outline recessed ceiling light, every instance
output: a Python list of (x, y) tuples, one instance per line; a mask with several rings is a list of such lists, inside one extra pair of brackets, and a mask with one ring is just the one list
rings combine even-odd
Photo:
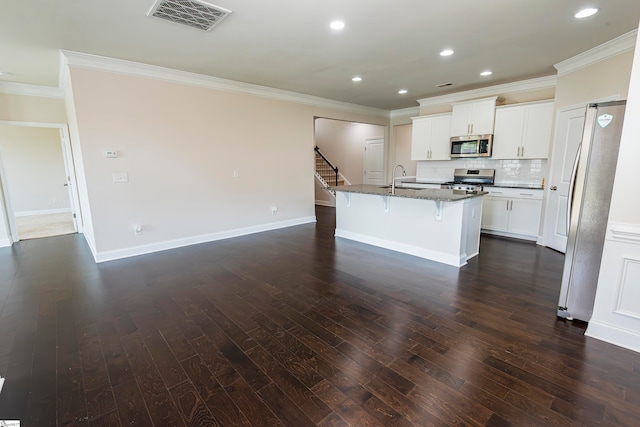
[(402, 89), (398, 91), (398, 94), (406, 94), (408, 91), (406, 89)]
[(352, 79), (353, 82), (359, 82), (363, 80), (361, 76), (354, 76)]
[(487, 76), (492, 75), (492, 71), (486, 70), (488, 71), (484, 71), (479, 74), (482, 76)]
[(339, 30), (344, 28), (345, 27), (345, 23), (343, 21), (335, 20), (337, 21), (332, 21), (330, 24), (330, 28), (334, 30)]
[(585, 8), (574, 15), (575, 18), (585, 18), (593, 15), (597, 13), (599, 10), (598, 8)]
[(454, 54), (454, 51), (450, 49), (446, 49), (440, 52), (440, 56), (449, 56)]

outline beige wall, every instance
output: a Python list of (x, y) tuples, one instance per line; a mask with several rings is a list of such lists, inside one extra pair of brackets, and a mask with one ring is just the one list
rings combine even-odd
[[(126, 251), (139, 246), (170, 247), (179, 242), (282, 222), (306, 220), (314, 217), (314, 117), (321, 114), (348, 119), (356, 118), (373, 122), (385, 120), (381, 118), (316, 108), (301, 104), (144, 78), (71, 68), (70, 75), (72, 89), (69, 94), (70, 131), (78, 146), (73, 148), (80, 164), (79, 177), (85, 175), (86, 192), (79, 186), (81, 197), (86, 196), (84, 215), (90, 210), (89, 228), (93, 231), (97, 255)], [(129, 183), (112, 183), (112, 173), (129, 173)], [(115, 159), (104, 158), (106, 149), (116, 149), (120, 156)], [(134, 235), (134, 224), (142, 224), (143, 234)], [(278, 212), (272, 216), (271, 206), (277, 206)]]
[(26, 212), (70, 209), (70, 203), (67, 189), (64, 185), (66, 178), (59, 129), (55, 128), (42, 128), (4, 125), (0, 125), (0, 153), (8, 186), (12, 210), (17, 215)]
[(63, 99), (8, 94), (0, 93), (0, 120), (7, 121), (15, 121), (41, 123), (67, 123), (66, 113)]
[(351, 184), (362, 184), (363, 180), (365, 139), (377, 137), (385, 138), (386, 130), (385, 126), (376, 125), (318, 118), (315, 122), (315, 142), (325, 156), (335, 165)]
[(619, 94), (623, 100), (627, 98), (633, 55), (633, 51), (629, 51), (599, 62), (576, 71), (559, 76), (557, 82), (555, 103), (556, 109), (579, 104), (585, 104), (592, 101)]
[(411, 160), (412, 127), (412, 124), (406, 124), (404, 125), (398, 125), (393, 127), (394, 153), (394, 159), (393, 164), (402, 164), (405, 168), (407, 176), (415, 176), (416, 174), (417, 161)]

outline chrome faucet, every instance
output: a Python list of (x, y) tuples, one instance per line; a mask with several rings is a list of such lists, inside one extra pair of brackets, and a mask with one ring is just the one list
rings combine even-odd
[(391, 188), (391, 194), (395, 194), (395, 177), (397, 168), (400, 167), (402, 170), (402, 176), (406, 176), (406, 172), (404, 166), (400, 164), (399, 164), (395, 166), (393, 170)]

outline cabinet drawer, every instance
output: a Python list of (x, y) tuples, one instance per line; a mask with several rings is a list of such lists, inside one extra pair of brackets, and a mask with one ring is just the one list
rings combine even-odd
[(543, 200), (543, 190), (539, 189), (531, 189), (509, 188), (504, 188), (486, 187), (483, 189), (489, 193), (487, 196), (497, 197), (512, 198), (530, 199), (539, 200)]

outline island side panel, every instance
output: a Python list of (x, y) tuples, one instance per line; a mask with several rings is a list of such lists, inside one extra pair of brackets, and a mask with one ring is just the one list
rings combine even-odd
[(463, 243), (468, 260), (479, 254), (479, 250), (481, 229), (481, 224), (483, 201), (483, 196), (474, 198), (468, 200), (464, 207), (464, 215), (462, 236), (465, 242)]
[[(345, 238), (405, 253), (440, 262), (458, 267), (465, 264), (467, 259), (467, 227), (464, 228), (465, 235), (463, 239), (463, 223), (465, 207), (470, 201), (482, 198), (475, 198), (452, 202), (442, 202), (441, 220), (436, 220), (436, 202), (431, 200), (352, 193), (338, 192), (336, 202), (336, 236)], [(388, 212), (385, 211), (385, 201), (388, 201)], [(479, 235), (479, 221), (477, 225)]]

